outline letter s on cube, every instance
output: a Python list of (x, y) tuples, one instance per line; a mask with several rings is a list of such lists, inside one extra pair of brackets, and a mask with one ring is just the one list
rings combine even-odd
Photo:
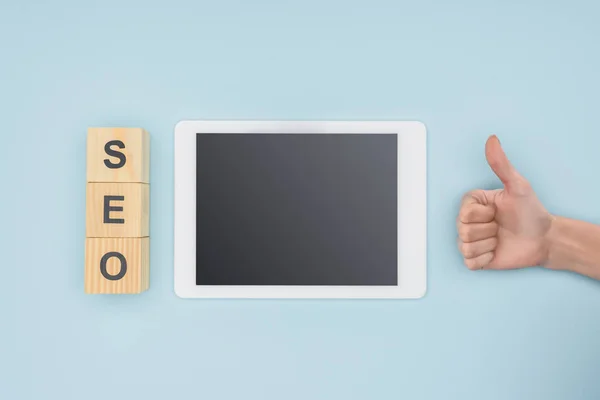
[(124, 182), (149, 183), (150, 147), (150, 140), (148, 132), (141, 128), (111, 128), (96, 127), (88, 129), (87, 144), (87, 182)]

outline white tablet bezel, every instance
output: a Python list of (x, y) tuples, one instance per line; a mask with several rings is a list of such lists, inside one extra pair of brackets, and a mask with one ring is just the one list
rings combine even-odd
[[(426, 211), (427, 207), (426, 182), (426, 127), (420, 122), (412, 121), (197, 121), (180, 121), (175, 127), (174, 154), (174, 288), (177, 295), (183, 298), (397, 298), (422, 298), (425, 294), (427, 285), (426, 236)], [(398, 134), (398, 286), (237, 286), (196, 285), (196, 214), (196, 135), (202, 133), (227, 133), (318, 134), (362, 134), (377, 133)]]

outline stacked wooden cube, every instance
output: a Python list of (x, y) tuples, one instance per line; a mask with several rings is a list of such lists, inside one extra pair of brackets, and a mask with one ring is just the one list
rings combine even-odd
[(92, 294), (126, 294), (141, 293), (149, 288), (149, 196), (150, 139), (148, 132), (140, 128), (89, 128), (87, 140), (86, 238), (85, 247), (85, 292)]

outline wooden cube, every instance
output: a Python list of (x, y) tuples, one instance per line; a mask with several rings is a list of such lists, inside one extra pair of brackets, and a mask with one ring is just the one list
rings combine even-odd
[(87, 238), (85, 245), (85, 281), (84, 285), (85, 293), (92, 294), (131, 294), (140, 293), (149, 289), (149, 237), (144, 238)]
[(128, 182), (149, 183), (150, 150), (150, 140), (148, 132), (140, 128), (89, 128), (87, 140), (87, 182)]
[(86, 237), (149, 237), (149, 185), (142, 183), (87, 183), (86, 204)]

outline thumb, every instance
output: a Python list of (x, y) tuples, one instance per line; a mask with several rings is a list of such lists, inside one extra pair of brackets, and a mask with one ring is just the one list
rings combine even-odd
[(496, 135), (491, 135), (486, 142), (485, 150), (486, 158), (489, 165), (494, 172), (504, 185), (507, 191), (509, 191), (519, 185), (519, 182), (524, 180), (512, 165), (508, 159), (502, 148), (499, 140)]

